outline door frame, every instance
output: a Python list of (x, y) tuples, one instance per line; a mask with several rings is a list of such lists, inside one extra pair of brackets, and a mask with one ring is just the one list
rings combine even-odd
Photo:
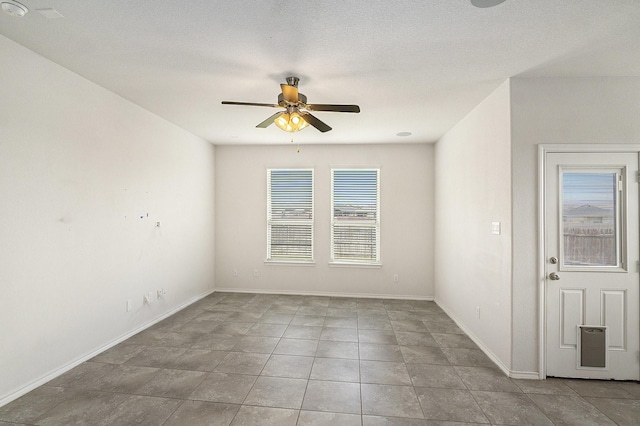
[(538, 341), (539, 379), (546, 379), (547, 375), (546, 342), (547, 331), (546, 316), (546, 276), (545, 272), (546, 264), (546, 246), (545, 193), (546, 155), (550, 153), (617, 153), (626, 152), (640, 155), (640, 144), (538, 144), (538, 278)]

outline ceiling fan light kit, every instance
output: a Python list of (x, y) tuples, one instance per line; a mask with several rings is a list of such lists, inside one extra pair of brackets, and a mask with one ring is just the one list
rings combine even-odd
[(282, 130), (291, 133), (299, 131), (310, 125), (321, 132), (326, 132), (333, 129), (308, 111), (325, 111), (342, 112), (359, 113), (360, 109), (358, 105), (314, 104), (307, 104), (307, 97), (298, 91), (298, 87), (299, 78), (295, 77), (286, 77), (287, 84), (281, 84), (281, 92), (278, 96), (278, 104), (240, 102), (232, 101), (222, 101), (222, 105), (235, 105), (258, 106), (278, 108), (282, 108), (286, 111), (276, 113), (257, 125), (258, 128), (265, 128), (274, 123)]
[(281, 129), (287, 132), (296, 132), (301, 130), (308, 126), (308, 123), (301, 116), (298, 111), (294, 111), (291, 113), (283, 113), (277, 117), (274, 121), (276, 125)]

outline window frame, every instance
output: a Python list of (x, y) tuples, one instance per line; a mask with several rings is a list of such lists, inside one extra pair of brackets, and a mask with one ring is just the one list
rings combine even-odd
[[(559, 207), (559, 222), (561, 229), (559, 233), (559, 252), (561, 261), (559, 267), (559, 271), (594, 272), (619, 272), (624, 273), (628, 272), (628, 262), (627, 255), (628, 249), (626, 235), (626, 201), (627, 195), (625, 191), (626, 185), (626, 172), (624, 167), (591, 166), (587, 167), (560, 166), (559, 171), (558, 199)], [(593, 174), (609, 174), (614, 175), (614, 184), (612, 185), (614, 230), (613, 236), (614, 240), (615, 259), (616, 263), (612, 265), (591, 265), (566, 263), (565, 238), (565, 219), (564, 204), (565, 200), (564, 175), (572, 173)]]
[[(381, 167), (332, 167), (330, 171), (331, 184), (330, 219), (330, 265), (341, 266), (372, 267), (381, 267), (380, 247), (381, 233), (381, 221), (380, 216), (381, 210), (380, 206), (381, 192), (380, 184), (381, 176)], [(376, 172), (376, 197), (375, 220), (363, 224), (363, 219), (336, 219), (335, 214), (335, 171), (340, 172), (355, 172), (359, 171), (366, 172)], [(375, 259), (358, 259), (336, 258), (335, 230), (336, 224), (343, 224), (356, 223), (375, 229)]]
[[(315, 262), (314, 257), (315, 209), (315, 173), (313, 168), (267, 168), (267, 195), (266, 199), (267, 203), (266, 226), (266, 263), (312, 264)], [(306, 171), (310, 172), (311, 178), (310, 201), (311, 199), (311, 218), (307, 219), (273, 219), (272, 214), (273, 207), (272, 200), (272, 171), (287, 172), (299, 172)], [(294, 256), (286, 257), (278, 256), (273, 258), (272, 241), (272, 224), (287, 225), (308, 225), (310, 228), (310, 257), (306, 258)]]

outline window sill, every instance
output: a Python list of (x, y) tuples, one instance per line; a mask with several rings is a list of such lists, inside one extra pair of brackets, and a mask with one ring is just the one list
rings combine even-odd
[(315, 266), (315, 261), (311, 261), (289, 260), (265, 260), (265, 265), (273, 265), (296, 266)]
[(374, 269), (378, 269), (382, 268), (382, 263), (366, 263), (344, 262), (330, 262), (329, 265), (330, 267), (345, 268), (357, 268)]

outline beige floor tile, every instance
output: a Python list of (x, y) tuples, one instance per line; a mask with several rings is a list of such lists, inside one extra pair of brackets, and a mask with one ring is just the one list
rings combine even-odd
[(301, 411), (298, 420), (297, 426), (361, 426), (361, 416), (356, 414), (335, 413), (315, 411)]
[(116, 407), (107, 415), (96, 424), (101, 426), (143, 424), (151, 425), (154, 424), (163, 424), (169, 417), (181, 404), (182, 400), (154, 397), (133, 395)]
[(513, 392), (518, 393), (522, 392), (519, 387), (514, 384), (512, 380), (504, 375), (501, 371), (494, 368), (476, 367), (464, 367), (456, 366), (455, 369), (461, 379), (469, 390), (474, 390), (498, 392)]
[(422, 408), (425, 418), (434, 420), (477, 423), (488, 423), (488, 419), (485, 416), (482, 410), (475, 401), (471, 393), (467, 390), (426, 388), (420, 387), (414, 387)]
[(315, 360), (310, 375), (310, 379), (319, 380), (341, 381), (350, 382), (357, 382), (360, 380), (359, 369), (359, 360), (327, 358), (315, 358)]
[(197, 371), (163, 369), (158, 372), (153, 378), (141, 387), (136, 390), (136, 394), (167, 398), (186, 399), (200, 384), (209, 373)]
[(228, 426), (236, 415), (241, 406), (233, 404), (227, 404), (199, 401), (184, 401), (180, 407), (171, 415), (163, 426), (183, 426), (187, 425), (192, 426)]
[(232, 349), (233, 352), (245, 352), (254, 353), (271, 354), (279, 342), (280, 339), (275, 337), (249, 336), (243, 336)]
[(317, 350), (315, 356), (317, 357), (334, 358), (355, 359), (359, 359), (358, 343), (354, 342), (342, 342), (319, 340)]
[(225, 357), (216, 367), (214, 371), (218, 372), (240, 374), (259, 375), (269, 358), (270, 354), (254, 353), (230, 352)]
[(595, 407), (579, 396), (567, 395), (529, 394), (527, 395), (549, 419), (556, 424), (591, 425), (614, 425), (616, 424)]
[(283, 408), (300, 409), (307, 385), (307, 379), (302, 379), (260, 376), (257, 380), (243, 403), (247, 405), (265, 406), (270, 407)]
[(411, 386), (412, 382), (409, 376), (405, 362), (370, 361), (360, 361), (360, 367), (361, 383), (383, 384), (392, 385), (407, 385)]
[(430, 364), (406, 364), (408, 372), (414, 386), (420, 386), (434, 388), (467, 389), (467, 388), (456, 371), (455, 367), (451, 366)]
[(67, 399), (47, 412), (37, 420), (37, 424), (45, 426), (54, 426), (76, 424), (98, 424), (104, 419), (113, 413), (121, 403), (127, 400), (131, 396), (117, 393), (109, 393), (90, 391), (76, 393), (72, 398)]
[(230, 426), (295, 426), (296, 424), (299, 412), (295, 410), (275, 408), (248, 406), (242, 406), (236, 415)]
[(310, 356), (314, 356), (316, 352), (318, 344), (318, 340), (308, 339), (294, 339), (282, 338), (272, 353), (276, 354), (291, 355)]
[(215, 402), (241, 404), (247, 396), (258, 377), (254, 376), (236, 374), (218, 373), (214, 372), (209, 374), (191, 394), (188, 399)]
[(321, 381), (309, 380), (302, 407), (303, 410), (320, 411), (342, 413), (361, 414), (360, 384), (356, 383)]
[(310, 374), (314, 359), (313, 357), (289, 355), (284, 355), (272, 354), (262, 371), (261, 375), (266, 376), (296, 378), (308, 379)]
[(600, 398), (586, 398), (586, 400), (592, 404), (611, 419), (619, 425), (635, 425), (640, 424), (640, 400)]
[(548, 379), (543, 381), (509, 379), (433, 301), (232, 293), (214, 293), (60, 376), (0, 409), (0, 424), (83, 424), (248, 425), (290, 425), (439, 426), (493, 424), (614, 424), (636, 424), (640, 414), (640, 385), (636, 383), (587, 380)]
[(67, 399), (74, 397), (81, 390), (75, 390), (58, 387), (43, 386), (21, 397), (6, 405), (0, 407), (0, 421), (4, 421), (14, 423), (33, 423), (42, 415)]
[(362, 406), (363, 414), (372, 415), (414, 418), (424, 418), (424, 416), (417, 398), (414, 388), (410, 386), (396, 386), (372, 384), (362, 384), (361, 390), (362, 394)]
[(283, 336), (285, 338), (303, 339), (307, 339), (318, 340), (322, 332), (323, 327), (317, 326), (303, 326), (289, 325)]
[(553, 426), (553, 424), (545, 414), (524, 394), (497, 392), (471, 391), (472, 395), (487, 417), (492, 424), (521, 425), (544, 425)]

